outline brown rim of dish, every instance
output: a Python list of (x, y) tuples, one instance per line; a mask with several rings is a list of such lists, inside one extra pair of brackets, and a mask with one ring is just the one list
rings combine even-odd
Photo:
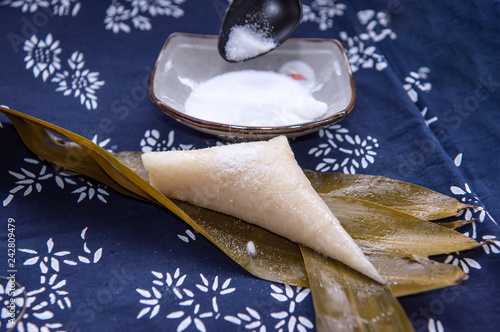
[[(178, 121), (200, 128), (238, 134), (288, 134), (299, 133), (308, 130), (318, 129), (332, 123), (338, 122), (350, 114), (354, 106), (356, 99), (356, 93), (354, 80), (350, 66), (347, 66), (352, 93), (350, 102), (346, 108), (338, 112), (327, 118), (312, 121), (294, 125), (282, 126), (252, 126), (232, 125), (204, 120), (187, 115), (168, 106), (155, 96), (154, 89), (154, 80), (160, 56), (165, 50), (171, 39), (177, 36), (192, 38), (217, 39), (217, 36), (185, 33), (173, 33), (168, 37), (161, 50), (154, 65), (149, 82), (149, 95), (154, 105), (162, 111)], [(298, 41), (321, 42), (327, 41), (332, 42), (338, 46), (346, 63), (349, 64), (345, 50), (339, 41), (335, 39), (294, 38), (289, 40)]]

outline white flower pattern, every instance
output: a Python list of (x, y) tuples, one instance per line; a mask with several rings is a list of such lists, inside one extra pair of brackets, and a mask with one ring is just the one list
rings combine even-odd
[(90, 70), (84, 68), (85, 63), (83, 60), (83, 55), (81, 52), (75, 51), (67, 61), (70, 68), (72, 70), (71, 73), (66, 70), (56, 73), (55, 77), (53, 77), (51, 81), (58, 84), (56, 91), (62, 92), (65, 97), (73, 94), (75, 98), (79, 98), (81, 104), (85, 106), (88, 110), (97, 109), (97, 98), (95, 94), (98, 89), (104, 85), (104, 81), (98, 81), (99, 73), (97, 72), (90, 72)]
[(283, 331), (283, 327), (286, 326), (288, 332), (293, 332), (296, 328), (300, 331), (305, 331), (308, 329), (314, 329), (314, 324), (306, 316), (296, 316), (295, 311), (297, 304), (300, 304), (310, 293), (309, 288), (293, 287), (289, 285), (285, 285), (282, 287), (272, 284), (271, 287), (272, 289), (271, 296), (280, 302), (288, 304), (288, 310), (270, 313), (272, 317), (278, 320), (274, 328), (279, 331)]
[(403, 84), (403, 88), (407, 91), (408, 95), (413, 102), (418, 102), (418, 94), (417, 89), (424, 92), (428, 92), (432, 89), (432, 84), (424, 81), (428, 78), (428, 74), (430, 73), (430, 69), (426, 67), (420, 67), (417, 72), (411, 71), (405, 79), (405, 84)]
[(94, 184), (93, 182), (87, 181), (82, 178), (79, 179), (84, 183), (79, 187), (71, 192), (73, 194), (77, 194), (78, 198), (77, 202), (79, 203), (86, 199), (90, 200), (95, 197), (103, 203), (107, 203), (105, 196), (109, 196), (109, 194), (106, 190), (101, 183)]
[(150, 18), (140, 14), (145, 13), (152, 17), (161, 16), (170, 16), (176, 18), (178, 18), (184, 15), (184, 11), (179, 6), (186, 1), (184, 0), (127, 0), (124, 4), (117, 0), (113, 0), (111, 4), (106, 11), (106, 15), (104, 22), (106, 30), (110, 30), (117, 35), (120, 32), (130, 33), (131, 28), (127, 21), (131, 20), (134, 27), (143, 31), (151, 30), (152, 26)]
[(483, 235), (482, 238), (482, 243), (483, 243), (482, 247), (485, 253), (488, 254), (492, 253), (495, 254), (500, 254), (500, 241), (498, 240), (496, 235)]
[(59, 47), (60, 42), (55, 40), (50, 32), (45, 39), (39, 40), (37, 36), (35, 35), (25, 41), (24, 50), (27, 54), (24, 60), (26, 63), (26, 69), (32, 69), (34, 77), (37, 78), (41, 74), (43, 81), (45, 81), (58, 70), (61, 70), (61, 62), (58, 56), (63, 50)]
[(60, 16), (68, 16), (70, 15), (74, 17), (76, 16), (81, 8), (81, 3), (76, 0), (11, 0), (4, 0), (0, 5), (9, 5), (16, 8), (21, 8), (23, 13), (33, 13), (37, 12), (41, 8), (45, 8), (50, 9), (53, 14)]
[[(12, 296), (16, 305), (16, 317), (22, 314), (22, 319), (15, 325), (5, 319), (10, 316), (7, 307), (10, 297), (7, 297), (6, 290), (10, 288), (10, 279), (6, 285), (0, 284), (0, 297), (3, 301), (0, 313), (0, 317), (6, 321), (5, 329), (11, 329), (16, 328), (17, 332), (34, 331), (39, 331), (44, 332), (52, 330), (59, 330), (64, 325), (54, 321), (54, 313), (48, 309), (53, 305), (50, 300), (56, 298), (49, 295), (54, 293), (50, 291), (56, 291), (64, 286), (64, 282), (59, 282), (54, 285), (56, 278), (52, 277), (50, 281), (48, 281), (53, 283), (47, 288), (43, 287), (32, 291), (27, 291), (25, 287), (21, 287), (16, 289)], [(26, 292), (26, 297), (22, 294)], [(66, 291), (61, 290), (62, 294)]]
[[(363, 139), (358, 135), (353, 135), (348, 132), (350, 131), (339, 124), (335, 124), (323, 129), (321, 129), (318, 134), (324, 141), (315, 147), (311, 148), (307, 153), (316, 158), (321, 158), (321, 161), (316, 166), (315, 170), (321, 172), (336, 171), (340, 170), (347, 174), (356, 174), (358, 169), (366, 169), (371, 164), (375, 162), (376, 150), (379, 146), (377, 139), (369, 136)], [(331, 154), (336, 156), (331, 158)], [(337, 157), (342, 154), (342, 157)]]
[(203, 293), (203, 298), (206, 299), (211, 298), (210, 304), (197, 300), (195, 292), (184, 289), (183, 290), (186, 296), (185, 300), (179, 302), (179, 306), (186, 308), (169, 313), (166, 317), (169, 319), (182, 319), (178, 326), (178, 331), (182, 331), (189, 327), (193, 322), (197, 330), (202, 331), (206, 330), (205, 325), (203, 322), (204, 319), (218, 319), (220, 316), (219, 308), (217, 300), (218, 296), (223, 296), (234, 292), (235, 288), (229, 287), (231, 279), (226, 279), (219, 288), (219, 277), (215, 276), (212, 283), (202, 274), (200, 274), (202, 284), (196, 284), (196, 288)]
[(470, 268), (478, 269), (478, 270), (482, 268), (480, 264), (473, 258), (461, 257), (457, 255), (453, 254), (452, 255), (448, 255), (444, 262), (446, 264), (450, 264), (450, 263), (455, 266), (460, 266), (464, 272), (464, 273), (469, 274), (470, 270)]
[[(51, 238), (46, 242), (47, 250), (47, 254), (41, 254), (38, 250), (21, 248), (18, 251), (35, 256), (28, 259), (22, 265), (34, 265), (39, 263), (40, 270), (43, 275), (47, 274), (51, 270), (55, 272), (60, 272), (61, 262), (69, 266), (74, 266), (79, 263), (74, 259), (64, 259), (60, 257), (66, 257), (72, 253), (66, 250), (54, 252), (54, 248), (55, 244), (53, 239)], [(80, 236), (83, 241), (83, 253), (78, 255), (78, 260), (82, 263), (86, 264), (99, 262), (102, 256), (102, 247), (93, 252), (89, 249), (85, 237), (88, 228), (84, 228), (81, 233)], [(91, 258), (88, 258), (89, 254)]]
[(236, 288), (230, 287), (231, 279), (227, 279), (219, 286), (219, 277), (216, 275), (211, 283), (203, 274), (200, 274), (201, 283), (194, 285), (207, 301), (200, 301), (197, 296), (196, 292), (188, 288), (184, 283), (187, 276), (180, 273), (180, 267), (172, 274), (168, 273), (164, 274), (156, 271), (150, 271), (155, 278), (152, 283), (151, 290), (137, 288), (136, 290), (143, 298), (138, 301), (145, 306), (137, 316), (137, 320), (149, 314), (149, 320), (158, 315), (161, 309), (161, 302), (165, 296), (173, 294), (178, 302), (179, 310), (169, 312), (166, 316), (167, 319), (176, 320), (180, 320), (177, 327), (177, 331), (183, 331), (193, 324), (194, 328), (200, 331), (206, 331), (205, 325), (203, 320), (208, 319), (217, 319), (222, 315), (219, 311), (218, 297), (227, 295), (234, 292)]
[(161, 139), (161, 135), (159, 130), (155, 129), (149, 129), (144, 133), (144, 137), (141, 139), (140, 144), (142, 152), (160, 151), (175, 150), (189, 150), (193, 148), (193, 144), (175, 144), (175, 131), (173, 130), (169, 131), (166, 139)]
[(246, 313), (237, 313), (236, 316), (231, 315), (227, 315), (223, 318), (227, 321), (232, 323), (236, 325), (243, 326), (247, 330), (259, 332), (266, 332), (266, 327), (262, 321), (262, 317), (257, 310), (253, 309), (249, 307), (245, 307)]
[(65, 280), (58, 280), (58, 274), (52, 274), (49, 279), (46, 275), (41, 275), (40, 280), (41, 288), (32, 291), (28, 294), (33, 295), (42, 293), (44, 292), (49, 294), (47, 296), (49, 301), (44, 301), (44, 306), (57, 304), (60, 309), (62, 310), (71, 308), (71, 301), (69, 297), (69, 292), (63, 289), (65, 285), (66, 287), (67, 281)]
[(53, 12), (60, 16), (66, 16), (70, 15), (74, 17), (77, 16), (78, 13), (81, 8), (81, 4), (79, 1), (75, 0), (51, 0), (51, 4), (53, 7)]
[[(48, 173), (46, 165), (42, 165), (39, 171), (30, 171), (22, 167), (21, 166), (20, 172), (9, 171), (9, 174), (17, 179), (15, 187), (9, 191), (9, 195), (7, 197), (3, 202), (3, 206), (7, 206), (13, 199), (15, 194), (22, 191), (24, 196), (28, 195), (35, 191), (39, 193), (42, 189), (42, 182), (52, 177), (53, 175), (52, 173)], [(24, 158), (25, 162), (35, 165), (39, 165), (41, 161), (29, 158)]]
[(186, 275), (181, 275), (179, 267), (172, 275), (168, 272), (164, 274), (156, 271), (150, 271), (157, 278), (152, 282), (153, 284), (150, 291), (138, 288), (136, 290), (143, 298), (138, 302), (147, 306), (141, 310), (137, 316), (137, 320), (149, 313), (149, 319), (154, 318), (160, 310), (161, 306), (159, 301), (163, 298), (163, 293), (158, 288), (165, 290), (167, 288), (171, 289), (172, 291), (178, 299), (182, 299), (186, 296), (190, 296), (192, 292), (186, 289), (181, 288), (186, 277)]
[[(51, 237), (46, 243), (47, 249), (47, 254), (41, 254), (37, 251), (32, 249), (18, 249), (18, 251), (23, 252), (29, 254), (38, 255), (28, 259), (24, 263), (24, 265), (33, 265), (39, 263), (39, 267), (42, 274), (47, 274), (51, 268), (55, 272), (60, 272), (60, 264), (59, 257), (63, 257), (68, 255), (71, 253), (68, 251), (63, 251), (53, 252), (54, 246), (54, 242)], [(76, 265), (76, 262), (69, 260), (64, 259), (63, 262), (69, 265)]]
[(3, 200), (3, 206), (9, 205), (17, 193), (23, 196), (27, 196), (36, 192), (40, 193), (43, 187), (42, 184), (53, 178), (58, 186), (62, 189), (69, 188), (65, 185), (76, 186), (80, 186), (70, 192), (78, 195), (77, 203), (86, 198), (90, 200), (95, 197), (103, 203), (108, 203), (104, 196), (109, 196), (105, 186), (99, 183), (95, 184), (92, 182), (83, 178), (76, 173), (69, 174), (60, 168), (37, 159), (25, 158), (24, 161), (31, 167), (36, 169), (28, 169), (22, 166), (19, 172), (9, 171), (9, 174), (16, 179), (14, 188), (9, 191), (9, 195)]
[(99, 76), (99, 72), (92, 72), (84, 67), (83, 54), (77, 51), (73, 53), (67, 61), (69, 70), (62, 70), (61, 61), (58, 55), (62, 52), (59, 41), (54, 39), (50, 32), (45, 39), (41, 40), (35, 35), (25, 41), (24, 46), (24, 50), (27, 54), (24, 60), (26, 63), (26, 69), (32, 69), (35, 78), (41, 75), (44, 82), (47, 81), (58, 84), (56, 91), (63, 92), (64, 96), (74, 95), (75, 98), (79, 98), (81, 104), (85, 106), (88, 110), (93, 110), (98, 107), (96, 91), (103, 86), (106, 82), (98, 80)]
[[(46, 243), (47, 249), (47, 253), (39, 253), (39, 250), (19, 248), (18, 252), (34, 256), (29, 258), (24, 261), (23, 265), (28, 267), (38, 264), (40, 272), (39, 279), (40, 286), (29, 291), (24, 287), (18, 285), (15, 291), (9, 297), (5, 296), (6, 290), (10, 288), (10, 279), (6, 285), (0, 284), (0, 299), (2, 302), (2, 307), (0, 311), (0, 317), (3, 319), (9, 317), (8, 303), (12, 297), (16, 306), (15, 317), (22, 317), (15, 327), (11, 322), (6, 324), (6, 328), (16, 328), (18, 332), (31, 331), (37, 331), (44, 332), (52, 330), (60, 330), (64, 325), (56, 321), (55, 311), (71, 309), (73, 305), (67, 287), (69, 280), (60, 277), (63, 266), (74, 266), (78, 264), (77, 260), (64, 259), (72, 253), (67, 250), (54, 251), (55, 243), (51, 237)], [(87, 227), (81, 231), (80, 237), (84, 242), (83, 249), (84, 253), (77, 256), (79, 259), (88, 254), (92, 255), (94, 264), (98, 263), (102, 255), (102, 247), (94, 252), (89, 251), (86, 240)]]
[(361, 69), (370, 69), (374, 68), (378, 71), (384, 70), (388, 65), (384, 56), (377, 53), (377, 47), (375, 43), (380, 42), (387, 38), (396, 39), (397, 35), (388, 27), (389, 23), (389, 16), (384, 12), (376, 12), (370, 9), (358, 12), (357, 17), (361, 24), (365, 27), (365, 31), (361, 31), (358, 35), (353, 36), (349, 36), (347, 32), (341, 31), (339, 34), (340, 39), (343, 40), (346, 46), (346, 51), (352, 72), (354, 73)]
[[(412, 71), (404, 78), (403, 89), (407, 92), (408, 96), (413, 103), (417, 106), (422, 103), (419, 99), (419, 93), (423, 92), (427, 93), (431, 91), (432, 87), (431, 83), (426, 81), (431, 70), (427, 67), (421, 67), (416, 71)], [(426, 105), (421, 110), (421, 114), (427, 126), (437, 121), (438, 121), (438, 117), (434, 116), (432, 117), (428, 117), (429, 109)]]
[(49, 7), (50, 1), (46, 0), (14, 0), (12, 1), (8, 1), (8, 5), (9, 3), (11, 7), (16, 7), (21, 8), (22, 12), (25, 13), (30, 12), (28, 13), (33, 13), (37, 11), (40, 7), (46, 8)]
[(367, 46), (366, 42), (357, 36), (352, 37), (348, 36), (346, 32), (341, 32), (340, 37), (346, 44), (346, 51), (347, 55), (351, 68), (352, 72), (354, 73), (361, 69), (370, 69), (374, 68), (378, 71), (382, 71), (387, 67), (387, 63), (384, 56), (376, 53), (376, 47), (372, 45)]
[(357, 16), (362, 25), (364, 25), (366, 29), (366, 32), (360, 34), (359, 37), (362, 40), (372, 40), (375, 42), (379, 42), (385, 39), (385, 38), (396, 39), (397, 37), (396, 33), (391, 30), (388, 26), (389, 22), (389, 17), (387, 13), (382, 11), (380, 12), (376, 12), (373, 10), (369, 9), (358, 12)]
[[(19, 287), (20, 285), (13, 282), (13, 280), (2, 277), (0, 280), (0, 318), (5, 321), (11, 320), (14, 317), (10, 314), (13, 313), (15, 317), (18, 317), (26, 303), (26, 298), (23, 294), (25, 291), (25, 287)], [(11, 323), (7, 323), (5, 328), (10, 328), (14, 325)], [(12, 308), (8, 307), (11, 301), (11, 298), (14, 305)], [(2, 327), (3, 321), (0, 321), (0, 327)], [(11, 291), (14, 287), (15, 291)]]
[(301, 22), (310, 22), (317, 23), (320, 30), (325, 30), (329, 29), (333, 27), (333, 20), (335, 16), (342, 16), (346, 8), (346, 5), (341, 3), (336, 2), (336, 0), (319, 0), (315, 1), (312, 1), (310, 6), (308, 5), (302, 5), (303, 10), (303, 14)]
[[(471, 189), (468, 183), (464, 183), (463, 186), (451, 186), (450, 191), (455, 195), (458, 200), (471, 205), (476, 206), (476, 208), (470, 208), (466, 209), (462, 216), (463, 220), (471, 221), (470, 226), (470, 230), (463, 233), (463, 234), (476, 240), (480, 239), (483, 249), (486, 254), (500, 254), (500, 242), (496, 240), (496, 236), (487, 234), (480, 237), (478, 233), (478, 226), (476, 222), (483, 223), (487, 218), (496, 224), (483, 207), (480, 207), (480, 201)], [(476, 259), (468, 257), (464, 257), (459, 253), (457, 254), (451, 254), (446, 257), (444, 263), (460, 266), (465, 273), (468, 275), (472, 268), (478, 270), (482, 269), (481, 265)], [(454, 163), (456, 167), (460, 167), (462, 164), (464, 156), (460, 152), (454, 159)]]

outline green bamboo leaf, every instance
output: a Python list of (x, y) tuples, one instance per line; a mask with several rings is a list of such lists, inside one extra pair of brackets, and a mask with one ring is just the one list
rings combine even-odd
[(362, 247), (363, 251), (370, 261), (384, 278), (395, 296), (404, 296), (460, 284), (465, 280), (467, 276), (459, 267), (449, 264), (440, 263), (426, 258), (399, 254), (375, 250), (370, 248)]
[[(224, 237), (237, 234), (236, 239), (240, 241), (239, 245), (226, 248), (225, 251), (235, 251), (235, 255), (240, 255), (240, 264), (245, 268), (250, 268), (246, 264), (253, 264), (252, 270), (262, 267), (261, 276), (265, 275), (269, 265), (261, 262), (260, 254), (267, 254), (266, 261), (281, 261), (290, 259), (289, 253), (293, 253), (294, 260), (284, 262), (271, 267), (273, 269), (279, 268), (279, 271), (272, 270), (273, 275), (285, 274), (295, 284), (306, 286), (307, 282), (304, 265), (299, 265), (300, 260), (297, 246), (289, 241), (270, 233), (265, 234), (270, 237), (259, 241), (258, 256), (254, 257), (248, 256), (248, 252), (241, 251), (249, 242), (262, 237), (261, 231), (258, 235), (251, 235), (253, 227), (247, 223), (234, 218), (182, 202), (173, 201), (205, 229), (211, 229), (212, 238), (220, 235), (220, 242), (224, 242)], [(361, 247), (364, 252), (380, 273), (387, 281), (390, 288), (396, 296), (403, 296), (454, 285), (461, 283), (465, 278), (465, 273), (458, 267), (452, 265), (440, 263), (424, 258), (374, 250), (366, 247)], [(141, 152), (122, 152), (114, 156), (119, 160), (147, 180), (147, 172), (144, 168), (140, 156)], [(283, 270), (287, 265), (291, 268)]]
[(344, 228), (359, 245), (400, 254), (425, 257), (472, 249), (479, 246), (478, 242), (460, 233), (442, 226), (384, 206), (367, 201), (349, 197), (335, 196), (331, 194), (319, 194), (339, 220)]
[(297, 244), (266, 230), (230, 216), (209, 210), (185, 202), (173, 200), (176, 204), (192, 218), (202, 228), (207, 232), (210, 236), (227, 255), (248, 271), (255, 275), (267, 280), (300, 286), (308, 287), (307, 276), (301, 253)]
[[(89, 140), (82, 137), (71, 132), (46, 122), (12, 110), (0, 107), (0, 110), (10, 119), (24, 143), (32, 152), (44, 159), (81, 174), (90, 177), (111, 187), (121, 193), (136, 198), (151, 200), (155, 200), (138, 185), (133, 180), (139, 177), (122, 165), (104, 150)], [(71, 141), (67, 141), (54, 135), (63, 136)]]
[(440, 222), (439, 225), (452, 229), (456, 229), (465, 225), (470, 224), (476, 221), (476, 219), (471, 219), (467, 220), (461, 219), (463, 220), (457, 220), (444, 222)]
[(308, 248), (301, 246), (312, 295), (316, 318), (316, 328), (318, 332), (324, 332), (337, 331), (342, 332), (353, 331), (388, 331), (401, 332), (414, 330), (405, 312), (389, 288), (376, 282), (343, 264), (323, 256)]
[(462, 210), (469, 208), (477, 208), (477, 207), (462, 203), (455, 199), (420, 186), (380, 176), (334, 173), (321, 173), (310, 171), (304, 171), (317, 191), (321, 193), (327, 193), (338, 196), (346, 196), (365, 200), (396, 209), (426, 220), (436, 220), (459, 215)]

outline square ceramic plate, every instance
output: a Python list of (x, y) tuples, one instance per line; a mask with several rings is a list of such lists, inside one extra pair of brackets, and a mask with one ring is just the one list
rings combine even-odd
[[(289, 39), (278, 48), (260, 57), (241, 63), (230, 63), (222, 59), (217, 50), (217, 36), (212, 36), (178, 33), (170, 35), (162, 49), (153, 68), (149, 86), (151, 99), (158, 108), (170, 116), (186, 125), (206, 133), (222, 136), (227, 139), (266, 139), (280, 135), (295, 137), (312, 132), (343, 119), (351, 112), (355, 102), (355, 87), (353, 78), (344, 49), (338, 41), (330, 39)], [(312, 91), (314, 97), (328, 105), (326, 114), (321, 118), (313, 121), (286, 126), (270, 127), (251, 127), (212, 122), (189, 116), (184, 113), (184, 104), (190, 93), (197, 84), (227, 72), (248, 69), (278, 72), (291, 63), (302, 64), (314, 77), (315, 85)]]

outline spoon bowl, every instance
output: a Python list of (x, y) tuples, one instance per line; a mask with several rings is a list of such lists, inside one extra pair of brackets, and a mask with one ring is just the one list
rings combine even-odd
[(269, 52), (279, 46), (290, 37), (300, 22), (302, 15), (302, 6), (300, 0), (235, 0), (230, 3), (223, 20), (218, 39), (218, 51), (222, 58), (230, 62), (242, 62), (262, 55)]

